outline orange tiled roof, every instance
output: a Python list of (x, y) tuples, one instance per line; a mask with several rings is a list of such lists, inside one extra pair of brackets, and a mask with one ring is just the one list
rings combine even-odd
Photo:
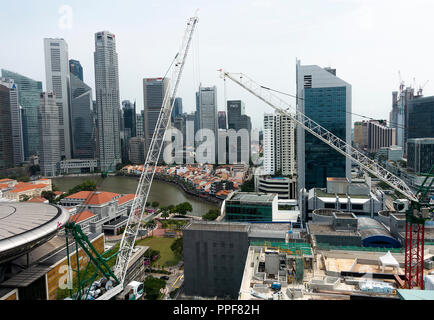
[(80, 213), (81, 214), (76, 214), (70, 217), (70, 222), (74, 222), (77, 223), (85, 220), (94, 216), (96, 216), (93, 213), (87, 210)]
[(11, 179), (0, 179), (0, 183), (5, 182), (11, 182), (15, 180)]
[(16, 188), (10, 192), (15, 193), (31, 190), (34, 189), (45, 188), (48, 186), (45, 184), (31, 184), (29, 185), (28, 185)]
[(65, 198), (68, 199), (85, 199), (94, 191), (81, 191), (76, 193), (75, 193)]
[(118, 196), (120, 195), (115, 193), (109, 192), (94, 192), (91, 197), (87, 199), (84, 203), (84, 204), (93, 205), (100, 205), (111, 201), (114, 197)]
[(120, 205), (124, 203), (133, 199), (134, 199), (135, 195), (136, 194), (129, 194), (122, 196), (123, 197), (116, 199), (118, 200), (118, 204)]
[(0, 189), (7, 188), (9, 188), (9, 185), (7, 184), (0, 184)]
[(34, 197), (30, 199), (26, 202), (39, 203), (44, 203), (48, 202), (48, 200), (44, 198), (40, 197)]

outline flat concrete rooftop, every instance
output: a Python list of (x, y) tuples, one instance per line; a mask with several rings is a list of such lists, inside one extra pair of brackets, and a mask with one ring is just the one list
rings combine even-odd
[(271, 193), (247, 193), (240, 192), (236, 193), (229, 199), (226, 201), (233, 201), (252, 202), (272, 202), (275, 197), (277, 197), (277, 194)]
[(310, 233), (315, 234), (334, 235), (357, 236), (361, 235), (356, 231), (347, 230), (343, 231), (335, 231), (332, 225), (319, 224), (309, 223), (308, 226)]
[(193, 230), (214, 231), (227, 231), (244, 232), (248, 232), (250, 226), (246, 224), (230, 223), (225, 223), (219, 222), (221, 223), (211, 222), (198, 222), (194, 221), (186, 226), (183, 230)]

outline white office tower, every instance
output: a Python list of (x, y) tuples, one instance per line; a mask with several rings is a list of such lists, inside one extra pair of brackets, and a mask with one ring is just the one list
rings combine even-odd
[(264, 128), (263, 132), (264, 138), (264, 175), (273, 175), (278, 174), (284, 176), (291, 176), (295, 174), (295, 144), (294, 135), (295, 131), (294, 122), (287, 116), (276, 113), (275, 115), (271, 114), (264, 114)]
[[(217, 96), (217, 90), (216, 86), (210, 87), (205, 87), (199, 86), (198, 105), (198, 109), (199, 113), (198, 118), (199, 124), (198, 129), (201, 130), (198, 136), (200, 142), (209, 139), (208, 135), (212, 132), (214, 140), (214, 150), (215, 154), (214, 157), (207, 157), (210, 161), (208, 162), (212, 163), (217, 160), (218, 144), (218, 135)], [(207, 131), (202, 131), (205, 129)]]
[(59, 128), (60, 108), (57, 106), (55, 94), (44, 92), (40, 94), (40, 104), (38, 110), (38, 122), (40, 145), (40, 164), (41, 174), (45, 176), (55, 176), (57, 173), (57, 166), (61, 159), (61, 155), (59, 145), (60, 145)]
[(46, 91), (55, 93), (56, 103), (59, 108), (60, 115), (59, 120), (59, 124), (60, 150), (62, 158), (71, 159), (72, 155), (72, 144), (70, 122), (70, 78), (68, 52), (68, 45), (64, 39), (45, 38), (44, 41), (45, 63), (46, 79)]
[(9, 92), (10, 114), (11, 134), (12, 138), (13, 160), (15, 166), (19, 166), (24, 160), (24, 154), (23, 133), (22, 124), (21, 109), (19, 104), (18, 91), (19, 89), (12, 79), (6, 78), (0, 78), (0, 84), (8, 88)]
[(118, 59), (116, 49), (115, 35), (107, 31), (103, 31), (95, 34), (95, 50), (94, 57), (95, 75), (96, 103), (98, 123), (98, 138), (100, 167), (102, 172), (114, 172), (117, 164), (121, 162), (121, 154), (119, 120), (120, 101), (119, 92)]

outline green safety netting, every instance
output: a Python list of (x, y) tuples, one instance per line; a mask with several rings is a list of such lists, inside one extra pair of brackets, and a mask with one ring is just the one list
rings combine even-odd
[(312, 255), (312, 250), (309, 243), (291, 243), (277, 242), (257, 241), (253, 241), (249, 244), (252, 246), (265, 246), (268, 248), (275, 248), (285, 252), (286, 253), (292, 255)]

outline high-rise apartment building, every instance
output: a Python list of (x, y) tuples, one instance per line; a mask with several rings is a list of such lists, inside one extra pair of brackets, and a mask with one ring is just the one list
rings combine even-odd
[(92, 89), (77, 77), (71, 73), (70, 79), (71, 81), (71, 123), (72, 135), (73, 157), (77, 159), (92, 159), (95, 157), (96, 137), (96, 125), (93, 110)]
[[(351, 85), (336, 76), (336, 69), (324, 68), (314, 65), (302, 65), (298, 59), (296, 68), (297, 78), (297, 109), (347, 143), (351, 145)], [(327, 177), (346, 177), (351, 180), (351, 161), (303, 129), (304, 128), (297, 126), (297, 146), (298, 192), (302, 189), (326, 188)]]
[(60, 110), (59, 125), (59, 132), (61, 157), (65, 159), (71, 159), (72, 155), (72, 145), (70, 121), (70, 114), (71, 110), (70, 105), (70, 78), (68, 54), (68, 45), (64, 39), (45, 38), (44, 41), (45, 63), (46, 79), (46, 91), (55, 93), (56, 103)]
[[(143, 125), (145, 140), (146, 138), (146, 150), (149, 148), (154, 132), (158, 119), (162, 107), (165, 94), (167, 89), (170, 84), (170, 80), (167, 78), (144, 78), (143, 81), (144, 109), (144, 125)], [(169, 104), (169, 101), (165, 102)]]
[(71, 76), (72, 74), (74, 75), (82, 81), (83, 81), (83, 69), (80, 62), (81, 61), (69, 59), (69, 68)]
[(121, 162), (120, 126), (119, 121), (120, 98), (119, 89), (118, 56), (117, 57), (115, 35), (107, 31), (103, 31), (95, 33), (95, 51), (94, 56), (95, 74), (96, 101), (98, 125), (98, 138), (100, 167), (102, 171), (115, 171), (116, 165)]
[(17, 85), (14, 82), (14, 80), (6, 78), (0, 78), (0, 84), (8, 88), (9, 92), (9, 99), (10, 117), (9, 119), (11, 127), (12, 149), (8, 152), (12, 152), (13, 158), (13, 162), (14, 166), (19, 166), (24, 160), (23, 134), (22, 125), (22, 114), (21, 109), (19, 104), (18, 91)]
[(2, 69), (2, 76), (6, 78), (13, 79), (18, 88), (18, 94), (19, 104), (22, 109), (22, 125), (23, 137), (24, 159), (28, 160), (30, 156), (39, 154), (39, 140), (38, 117), (38, 109), (40, 101), (40, 94), (42, 91), (42, 82), (34, 80), (14, 72)]
[(59, 133), (59, 128), (60, 108), (56, 102), (57, 100), (54, 93), (48, 93), (44, 92), (40, 94), (40, 104), (38, 110), (38, 120), (40, 144), (40, 164), (41, 174), (45, 176), (53, 176), (57, 175), (59, 162), (61, 161), (60, 145), (61, 143)]
[(264, 154), (264, 175), (276, 175), (291, 176), (295, 175), (295, 142), (294, 135), (295, 131), (294, 122), (290, 117), (276, 113), (275, 115), (271, 114), (264, 114), (263, 146)]

